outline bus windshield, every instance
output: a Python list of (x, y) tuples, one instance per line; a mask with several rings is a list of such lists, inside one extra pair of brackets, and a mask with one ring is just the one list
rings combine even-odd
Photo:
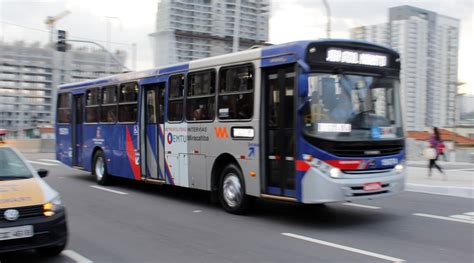
[(403, 136), (399, 92), (399, 79), (372, 76), (341, 74), (330, 74), (316, 73), (310, 75), (308, 81), (308, 95), (307, 102), (303, 109), (304, 131), (307, 135), (324, 139), (332, 140), (355, 141), (380, 140), (401, 138)]

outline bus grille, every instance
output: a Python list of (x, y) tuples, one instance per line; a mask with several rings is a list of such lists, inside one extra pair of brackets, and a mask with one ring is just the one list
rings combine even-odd
[(348, 147), (349, 146), (340, 145), (334, 146), (331, 152), (337, 156), (346, 157), (358, 157), (367, 156), (365, 157), (374, 156), (382, 156), (398, 154), (403, 148), (403, 145), (399, 144), (388, 144), (384, 145), (362, 145), (358, 146), (356, 145)]
[(400, 153), (404, 148), (404, 139), (384, 140), (360, 141), (337, 141), (327, 140), (310, 136), (305, 135), (304, 137), (308, 142), (317, 147), (323, 150), (340, 157), (359, 157), (357, 158), (370, 157), (383, 156), (394, 155)]

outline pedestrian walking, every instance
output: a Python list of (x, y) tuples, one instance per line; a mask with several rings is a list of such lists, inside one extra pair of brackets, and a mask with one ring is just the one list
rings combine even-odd
[(432, 173), (432, 168), (434, 167), (438, 169), (442, 174), (443, 176), (443, 180), (447, 180), (447, 177), (445, 173), (441, 167), (435, 162), (437, 161), (439, 156), (444, 150), (444, 145), (441, 139), (438, 128), (434, 126), (433, 131), (434, 132), (430, 135), (429, 142), (429, 148), (434, 149), (434, 155), (429, 158), (429, 172), (428, 177), (431, 177)]

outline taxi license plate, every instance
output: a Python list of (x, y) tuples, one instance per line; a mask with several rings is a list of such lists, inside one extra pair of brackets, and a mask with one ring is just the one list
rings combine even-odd
[(375, 182), (373, 183), (368, 183), (363, 185), (363, 190), (366, 191), (376, 191), (381, 190), (382, 186), (380, 182)]
[(24, 226), (6, 228), (0, 228), (0, 241), (5, 240), (17, 239), (31, 237), (34, 235), (33, 232), (33, 226), (31, 225), (28, 225)]

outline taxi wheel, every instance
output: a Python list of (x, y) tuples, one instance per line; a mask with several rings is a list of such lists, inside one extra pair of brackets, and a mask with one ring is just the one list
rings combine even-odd
[(36, 251), (40, 256), (49, 257), (56, 256), (60, 254), (65, 248), (66, 246), (66, 241), (65, 243), (58, 245), (51, 246), (38, 248), (37, 247)]
[(252, 201), (252, 197), (245, 194), (245, 186), (243, 182), (243, 177), (241, 172), (238, 166), (234, 164), (230, 164), (226, 166), (222, 172), (220, 179), (219, 196), (220, 202), (223, 208), (228, 212), (234, 214), (245, 214), (251, 205)]
[(107, 185), (111, 184), (112, 179), (110, 175), (108, 174), (107, 169), (106, 160), (104, 155), (102, 151), (97, 151), (94, 156), (93, 163), (92, 172), (94, 176), (95, 174), (96, 180), (96, 182), (100, 185)]

